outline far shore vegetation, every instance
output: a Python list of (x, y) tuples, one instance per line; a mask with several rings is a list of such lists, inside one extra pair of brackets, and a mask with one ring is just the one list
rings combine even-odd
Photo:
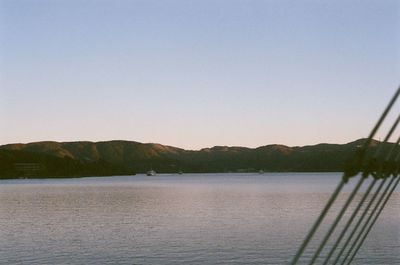
[[(83, 142), (40, 142), (25, 144), (12, 144), (0, 146), (0, 179), (25, 178), (51, 178), (126, 175), (132, 175), (145, 172), (152, 169), (159, 173), (211, 173), (234, 172), (334, 172), (343, 171), (347, 161), (365, 140), (361, 139), (347, 144), (322, 144), (300, 147), (290, 147), (282, 145), (269, 145), (256, 148), (218, 146), (195, 151), (157, 144), (147, 144), (129, 141)], [(372, 145), (376, 145), (377, 141), (373, 141)]]

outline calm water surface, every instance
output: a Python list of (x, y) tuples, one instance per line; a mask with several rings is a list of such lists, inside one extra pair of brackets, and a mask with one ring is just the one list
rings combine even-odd
[[(341, 174), (202, 174), (162, 175), (151, 177), (141, 176), (46, 180), (0, 180), (0, 264), (287, 264), (290, 260), (338, 182)], [(383, 264), (387, 265), (400, 264), (400, 195), (395, 193), (353, 264)], [(318, 234), (312, 245), (316, 244), (323, 236)], [(338, 199), (342, 204), (346, 194)]]

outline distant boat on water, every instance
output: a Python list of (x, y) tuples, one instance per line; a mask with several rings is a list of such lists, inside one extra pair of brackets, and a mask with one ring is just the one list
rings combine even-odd
[(146, 175), (149, 176), (155, 176), (156, 174), (157, 173), (153, 170), (148, 170), (150, 171), (147, 171)]

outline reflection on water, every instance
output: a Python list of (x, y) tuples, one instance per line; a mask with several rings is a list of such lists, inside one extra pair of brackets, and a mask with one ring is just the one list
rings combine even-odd
[[(187, 174), (183, 175), (173, 175), (94, 178), (49, 180), (14, 180), (0, 181), (0, 264), (287, 264), (290, 260), (338, 181), (340, 174)], [(400, 264), (400, 196), (396, 192), (353, 264)], [(318, 238), (311, 243), (318, 243)]]

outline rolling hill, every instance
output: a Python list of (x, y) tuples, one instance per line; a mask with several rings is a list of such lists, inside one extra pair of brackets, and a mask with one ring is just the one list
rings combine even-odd
[[(322, 144), (299, 147), (290, 147), (282, 145), (268, 145), (255, 148), (216, 146), (195, 151), (157, 144), (128, 141), (80, 142), (37, 142), (25, 144), (11, 144), (0, 146), (0, 178), (26, 177), (46, 177), (108, 175), (124, 175), (145, 172), (151, 168), (159, 172), (171, 173), (180, 171), (189, 172), (249, 172), (261, 170), (268, 172), (282, 171), (287, 172), (327, 172), (342, 171), (348, 159), (352, 156), (359, 145), (363, 143), (364, 139), (344, 144)], [(33, 176), (28, 175), (24, 168), (33, 168)], [(375, 141), (371, 144), (374, 146), (379, 142)]]

